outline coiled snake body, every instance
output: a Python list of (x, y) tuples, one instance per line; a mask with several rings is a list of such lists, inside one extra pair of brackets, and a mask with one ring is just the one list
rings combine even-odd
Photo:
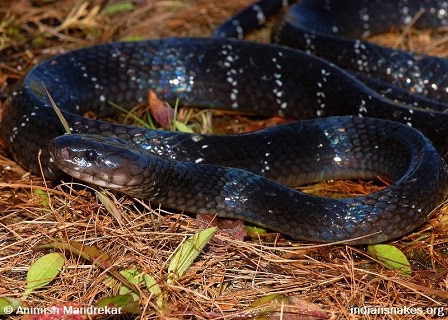
[[(141, 42), (113, 43), (89, 47), (56, 56), (34, 67), (25, 78), (21, 88), (15, 92), (3, 115), (2, 135), (10, 152), (16, 161), (33, 172), (40, 173), (36, 154), (41, 149), (44, 174), (48, 179), (59, 179), (61, 168), (74, 177), (172, 207), (194, 212), (216, 213), (220, 216), (238, 218), (279, 231), (294, 238), (322, 242), (374, 243), (396, 238), (420, 226), (447, 195), (448, 181), (446, 164), (437, 151), (446, 154), (448, 147), (446, 141), (448, 115), (443, 100), (446, 91), (446, 61), (442, 59), (413, 57), (408, 53), (393, 51), (358, 40), (342, 39), (339, 35), (357, 37), (389, 28), (383, 21), (403, 21), (421, 9), (419, 3), (414, 1), (378, 5), (375, 1), (305, 1), (296, 5), (278, 29), (275, 38), (282, 43), (299, 47), (304, 51), (278, 46), (215, 38), (173, 38)], [(277, 114), (296, 119), (324, 118), (292, 123), (248, 134), (232, 136), (193, 135), (135, 128), (83, 118), (80, 114), (93, 109), (100, 117), (110, 113), (109, 100), (129, 108), (145, 98), (149, 89), (153, 89), (163, 99), (172, 102), (178, 97), (185, 106), (228, 108), (265, 115)], [(332, 199), (309, 196), (285, 186), (337, 178), (371, 178), (380, 175), (392, 178), (395, 182), (383, 191), (363, 197), (344, 199)], [(427, 3), (422, 19), (429, 26), (448, 23), (440, 1)], [(49, 102), (43, 83), (61, 109), (74, 134), (62, 136), (63, 129)], [(315, 56), (316, 53), (348, 69), (350, 73)], [(428, 95), (427, 97), (410, 95), (409, 90)], [(359, 30), (352, 34), (344, 34), (348, 30)], [(420, 129), (429, 139), (410, 126)], [(392, 88), (385, 80), (392, 80)], [(376, 80), (368, 77), (372, 72)]]

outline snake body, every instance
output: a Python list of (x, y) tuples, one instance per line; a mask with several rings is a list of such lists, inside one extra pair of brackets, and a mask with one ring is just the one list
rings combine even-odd
[[(430, 98), (414, 98), (405, 90), (388, 87), (384, 80), (371, 80), (357, 68), (347, 71), (311, 54), (310, 47), (317, 50), (322, 34), (312, 31), (321, 19), (314, 13), (325, 12), (339, 1), (305, 1), (298, 4), (304, 7), (289, 17), (310, 17), (312, 28), (302, 32), (309, 53), (280, 46), (216, 38), (172, 38), (139, 42), (118, 42), (84, 48), (54, 57), (34, 67), (26, 76), (4, 111), (1, 133), (11, 154), (17, 162), (34, 173), (40, 173), (37, 157), (38, 150), (42, 149), (41, 160), (44, 176), (56, 180), (62, 175), (60, 169), (82, 180), (114, 189), (175, 208), (241, 219), (281, 232), (294, 238), (322, 242), (374, 243), (393, 239), (409, 232), (425, 222), (433, 211), (445, 199), (448, 189), (448, 176), (446, 164), (437, 151), (447, 152), (448, 117), (441, 102), (430, 102), (443, 109), (429, 109), (423, 103)], [(149, 88), (155, 90), (158, 96), (171, 103), (178, 97), (184, 106), (227, 108), (264, 115), (276, 114), (295, 119), (323, 118), (292, 123), (244, 135), (221, 136), (175, 133), (124, 126), (81, 117), (88, 110), (94, 110), (99, 117), (111, 114), (110, 101), (129, 108), (146, 99)], [(337, 178), (371, 178), (380, 175), (396, 181), (384, 190), (367, 196), (344, 199), (331, 199), (309, 196), (285, 186)], [(74, 134), (62, 136), (64, 132), (47, 96), (44, 86), (61, 109)], [(444, 90), (442, 75), (426, 74), (420, 69), (418, 76), (430, 88), (435, 85)], [(286, 42), (292, 27), (286, 18), (276, 38)], [(373, 9), (368, 1), (351, 1), (344, 9)], [(333, 33), (321, 32), (337, 45), (343, 40)], [(363, 71), (375, 69), (372, 60), (368, 60)], [(341, 55), (357, 49), (347, 45)], [(398, 52), (403, 61), (409, 61), (406, 53)], [(342, 26), (334, 28), (327, 22), (329, 30), (343, 30)], [(380, 90), (376, 92), (359, 79)], [(363, 32), (374, 26), (373, 20)], [(400, 123), (370, 117), (392, 119)]]

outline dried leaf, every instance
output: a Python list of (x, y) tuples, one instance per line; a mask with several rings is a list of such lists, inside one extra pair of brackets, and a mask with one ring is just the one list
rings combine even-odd
[(117, 207), (113, 200), (104, 193), (99, 191), (95, 191), (96, 195), (100, 202), (104, 205), (106, 209), (116, 220), (120, 225), (123, 225), (124, 223), (122, 216), (122, 213)]
[(174, 109), (158, 98), (154, 91), (150, 90), (148, 95), (149, 107), (151, 114), (156, 121), (165, 129), (170, 129), (172, 125), (173, 121), (175, 117), (174, 114), (175, 114)]
[(51, 242), (43, 244), (38, 246), (37, 249), (45, 249), (49, 248), (62, 250), (65, 251), (69, 251), (76, 255), (80, 256), (98, 266), (104, 269), (108, 269), (112, 266), (112, 262), (110, 260), (110, 256), (106, 253), (93, 246), (86, 245), (82, 243), (74, 241), (68, 241), (61, 239), (56, 239), (56, 241)]

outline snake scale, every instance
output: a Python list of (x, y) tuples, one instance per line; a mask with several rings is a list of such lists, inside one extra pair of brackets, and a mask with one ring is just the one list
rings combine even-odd
[[(415, 26), (429, 28), (448, 24), (447, 1), (375, 1), (305, 0), (293, 6), (276, 28), (273, 38), (278, 44), (263, 44), (222, 38), (170, 38), (138, 42), (117, 42), (87, 47), (56, 56), (35, 66), (25, 77), (4, 110), (1, 134), (10, 153), (20, 165), (39, 175), (38, 150), (42, 150), (41, 159), (45, 178), (59, 180), (62, 170), (79, 179), (179, 209), (241, 219), (278, 231), (293, 238), (318, 242), (377, 243), (400, 237), (424, 223), (445, 198), (448, 190), (447, 166), (440, 154), (447, 155), (448, 107), (443, 103), (447, 94), (447, 60), (379, 47), (360, 39), (410, 22), (416, 14), (421, 14)], [(125, 126), (85, 118), (80, 115), (91, 109), (100, 117), (111, 114), (110, 101), (129, 108), (145, 99), (150, 88), (169, 103), (179, 99), (182, 105), (209, 108), (226, 108), (262, 115), (276, 115), (303, 120), (241, 135), (222, 136), (176, 133)], [(384, 175), (395, 182), (382, 191), (361, 197), (334, 199), (311, 196), (287, 187), (327, 179), (373, 178)], [(44, 86), (62, 110), (73, 134), (66, 135), (49, 101)], [(218, 29), (215, 35), (230, 35), (232, 27), (240, 34), (240, 15)], [(250, 9), (258, 19), (263, 18), (259, 3)], [(281, 1), (262, 1), (271, 4)]]

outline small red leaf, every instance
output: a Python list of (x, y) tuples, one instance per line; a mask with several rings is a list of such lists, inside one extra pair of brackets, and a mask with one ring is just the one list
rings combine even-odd
[(172, 125), (174, 118), (174, 109), (172, 108), (164, 102), (159, 99), (154, 91), (150, 90), (148, 95), (149, 107), (151, 114), (157, 123), (159, 123), (162, 127), (166, 129), (170, 129)]

